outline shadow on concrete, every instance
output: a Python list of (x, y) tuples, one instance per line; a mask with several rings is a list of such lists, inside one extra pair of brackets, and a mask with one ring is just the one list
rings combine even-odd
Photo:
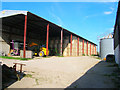
[(8, 87), (12, 84), (16, 82), (17, 81), (21, 80), (25, 75), (24, 72), (20, 73), (19, 71), (15, 71), (12, 67), (9, 67), (5, 64), (3, 64), (2, 67), (2, 89), (4, 89)]
[(74, 88), (115, 88), (115, 86), (113, 82), (111, 77), (108, 75), (111, 75), (114, 71), (115, 69), (116, 71), (117, 67), (113, 67), (113, 65), (116, 63), (104, 62), (106, 61), (102, 61), (100, 62), (87, 71), (83, 76), (78, 79), (65, 89)]

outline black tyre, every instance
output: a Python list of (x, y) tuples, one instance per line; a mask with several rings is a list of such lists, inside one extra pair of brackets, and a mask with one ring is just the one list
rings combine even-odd
[(43, 57), (44, 56), (44, 52), (42, 51), (40, 51), (39, 54), (40, 57)]
[(13, 56), (16, 55), (12, 52), (10, 53), (12, 57)]

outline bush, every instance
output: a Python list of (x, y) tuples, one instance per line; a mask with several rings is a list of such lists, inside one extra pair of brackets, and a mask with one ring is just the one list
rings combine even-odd
[(99, 55), (93, 54), (90, 56), (97, 56)]
[(85, 56), (85, 54), (82, 54), (82, 56)]

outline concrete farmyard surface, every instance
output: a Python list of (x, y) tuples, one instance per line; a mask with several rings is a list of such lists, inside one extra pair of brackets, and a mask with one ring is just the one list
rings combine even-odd
[[(105, 66), (110, 64), (111, 63), (107, 63), (95, 58), (86, 56), (82, 56), (80, 57), (55, 57), (36, 59), (27, 61), (23, 61), (7, 59), (2, 59), (1, 61), (9, 66), (13, 66), (13, 63), (16, 62), (26, 64), (23, 68), (24, 73), (28, 75), (28, 77), (25, 77), (9, 86), (8, 88), (113, 88), (115, 87), (113, 82), (111, 81), (110, 77), (106, 77), (105, 74), (111, 73), (111, 70), (115, 68), (110, 68), (106, 67), (105, 69)], [(20, 67), (17, 67), (17, 71), (18, 69)]]

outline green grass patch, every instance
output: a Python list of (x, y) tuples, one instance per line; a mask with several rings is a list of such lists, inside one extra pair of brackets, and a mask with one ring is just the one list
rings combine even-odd
[(34, 73), (36, 72), (32, 72), (30, 73)]
[(4, 56), (0, 56), (0, 58), (8, 59), (12, 59), (21, 60), (32, 60), (29, 58), (22, 58), (12, 57)]
[(27, 74), (23, 77), (31, 78), (35, 79), (36, 85), (39, 85), (38, 79), (34, 77), (30, 74)]
[(60, 57), (65, 57), (63, 56), (57, 56)]
[(98, 56), (100, 55), (93, 54), (90, 56)]
[(100, 59), (101, 61), (101, 58), (100, 57), (96, 57), (96, 59)]
[(38, 79), (36, 77), (35, 81), (38, 86), (39, 84)]
[(31, 74), (27, 74), (23, 77), (27, 77), (32, 78), (32, 75)]
[(45, 56), (42, 58), (50, 58), (52, 56)]
[(82, 56), (85, 56), (85, 54), (82, 54)]
[(93, 53), (91, 56), (95, 56)]

